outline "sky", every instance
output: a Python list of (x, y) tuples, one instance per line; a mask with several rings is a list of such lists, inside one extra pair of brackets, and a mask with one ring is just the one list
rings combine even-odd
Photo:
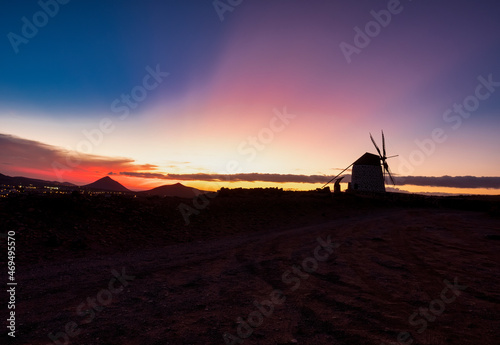
[(388, 1), (302, 0), (105, 1), (29, 0), (4, 4), (0, 13), (0, 139), (0, 174), (71, 182), (82, 186), (108, 174), (132, 190), (141, 190), (178, 182), (208, 191), (224, 187), (278, 187), (288, 189), (316, 189), (367, 152), (377, 153), (369, 137), (370, 132), (381, 147), (381, 129), (385, 134), (387, 154), (399, 156), (387, 160), (398, 185), (386, 185), (398, 191), (444, 193), (500, 194), (500, 7), (496, 1), (392, 0)]

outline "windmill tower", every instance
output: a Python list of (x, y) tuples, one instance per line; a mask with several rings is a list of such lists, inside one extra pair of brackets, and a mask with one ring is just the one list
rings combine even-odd
[(380, 192), (385, 192), (385, 183), (379, 156), (367, 152), (354, 162), (352, 167), (351, 188), (355, 191)]
[(380, 192), (385, 192), (385, 178), (386, 172), (394, 186), (395, 183), (386, 160), (395, 156), (386, 157), (385, 138), (382, 130), (382, 152), (381, 152), (370, 132), (370, 138), (378, 153), (378, 155), (367, 152), (345, 169), (338, 175), (328, 182), (325, 186), (332, 181), (337, 179), (340, 181), (342, 178), (338, 179), (338, 177), (352, 166), (351, 182), (350, 186), (353, 191)]

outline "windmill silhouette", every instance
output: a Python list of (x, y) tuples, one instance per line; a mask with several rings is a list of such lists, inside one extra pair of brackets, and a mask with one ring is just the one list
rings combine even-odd
[(367, 152), (324, 185), (323, 188), (336, 179), (352, 166), (351, 183), (351, 189), (355, 191), (381, 192), (385, 192), (386, 173), (393, 185), (395, 185), (395, 182), (386, 159), (397, 157), (397, 155), (387, 156), (386, 152), (385, 137), (382, 130), (382, 151), (380, 150), (373, 137), (370, 132), (370, 138), (378, 153), (378, 155)]

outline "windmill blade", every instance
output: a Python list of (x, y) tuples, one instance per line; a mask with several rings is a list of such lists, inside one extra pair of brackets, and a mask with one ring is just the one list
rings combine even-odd
[(385, 158), (388, 158), (386, 159), (397, 157), (400, 155), (393, 155)]
[(387, 164), (386, 169), (390, 179), (394, 186), (396, 185), (395, 181), (391, 173), (388, 165)]
[(379, 155), (382, 159), (382, 155), (381, 152), (379, 148), (375, 142), (375, 141), (372, 136), (370, 132), (370, 136), (371, 140), (374, 145), (376, 149), (379, 154)]
[(385, 139), (384, 134), (382, 129), (381, 133), (382, 131), (382, 140), (383, 152), (383, 156), (385, 160), (386, 157), (386, 152), (385, 143)]
[(324, 188), (330, 183), (337, 178), (348, 169), (355, 163), (353, 163), (351, 164), (340, 173), (333, 178), (325, 184), (322, 188)]

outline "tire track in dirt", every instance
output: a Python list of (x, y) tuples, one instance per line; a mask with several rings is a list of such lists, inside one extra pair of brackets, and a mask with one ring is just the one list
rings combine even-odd
[[(388, 240), (376, 236), (380, 231), (377, 224), (391, 223), (401, 216), (398, 214), (392, 214), (389, 216), (383, 214), (370, 221), (358, 223), (347, 229), (343, 232), (350, 235), (345, 241), (351, 249), (349, 253), (344, 250), (347, 246), (339, 249), (339, 256), (349, 269), (353, 271), (361, 282), (363, 291), (370, 291), (372, 296), (378, 298), (382, 301), (390, 302), (394, 302), (394, 297), (383, 283), (384, 278), (380, 271), (366, 271), (365, 267), (372, 267), (374, 262), (378, 264), (382, 269), (386, 269), (392, 273), (394, 270), (406, 272), (406, 268), (400, 257), (395, 253), (380, 252), (380, 247), (384, 244), (389, 243)], [(373, 230), (373, 237), (366, 234)], [(379, 257), (382, 255), (386, 256), (385, 260)]]

